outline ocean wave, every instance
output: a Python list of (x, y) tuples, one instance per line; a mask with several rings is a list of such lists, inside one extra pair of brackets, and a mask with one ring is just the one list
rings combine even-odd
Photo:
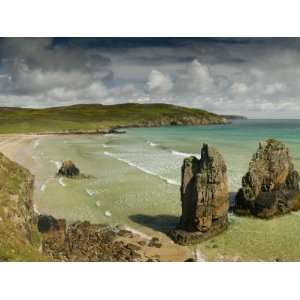
[(93, 196), (97, 194), (97, 192), (89, 189), (87, 189), (85, 190), (88, 195), (92, 197)]
[(119, 161), (126, 163), (126, 164), (139, 170), (144, 173), (157, 177), (169, 184), (180, 186), (180, 185), (176, 180), (165, 177), (158, 174), (145, 168), (138, 165), (128, 160), (118, 157), (114, 154), (110, 152), (105, 151), (104, 154), (108, 156), (112, 157), (118, 160)]
[(197, 154), (191, 153), (187, 153), (173, 150), (172, 149), (171, 154), (174, 155), (183, 157), (187, 157), (194, 156), (198, 158), (199, 158), (199, 155)]
[(58, 181), (60, 185), (62, 185), (64, 188), (66, 185), (64, 182), (62, 177), (58, 179), (60, 180)]
[(41, 185), (40, 190), (42, 192), (44, 192), (46, 190), (47, 186), (47, 184), (45, 183)]
[(150, 141), (146, 141), (148, 142), (146, 143), (152, 147), (155, 147), (159, 145)]
[(158, 177), (167, 183), (173, 185), (180, 186), (180, 183), (173, 179), (169, 179), (169, 178), (163, 176), (157, 175)]
[(107, 211), (105, 211), (105, 216), (110, 217), (112, 216), (111, 212)]
[(106, 144), (102, 144), (102, 147), (105, 148), (109, 148), (112, 147)]
[(61, 163), (58, 161), (50, 160), (51, 163), (55, 164), (55, 165), (58, 171), (60, 169)]
[(39, 138), (38, 140), (35, 141), (33, 145), (34, 150), (35, 149), (39, 146), (40, 142)]
[(40, 213), (37, 208), (35, 203), (34, 205), (33, 203), (33, 209), (36, 214), (40, 215)]

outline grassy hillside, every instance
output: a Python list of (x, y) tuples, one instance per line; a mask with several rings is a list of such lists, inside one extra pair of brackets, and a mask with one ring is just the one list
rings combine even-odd
[(35, 215), (33, 209), (32, 199), (33, 187), (33, 177), (28, 170), (13, 162), (0, 153), (0, 261), (42, 261), (47, 259), (38, 251), (40, 244), (40, 236), (34, 221)]
[(111, 105), (90, 104), (41, 109), (7, 108), (0, 108), (0, 133), (39, 133), (56, 132), (89, 131), (104, 130), (116, 127), (151, 126), (176, 125), (199, 124), (224, 123), (225, 119), (217, 115), (203, 110), (188, 108), (165, 104), (140, 104), (129, 103), (125, 104)]

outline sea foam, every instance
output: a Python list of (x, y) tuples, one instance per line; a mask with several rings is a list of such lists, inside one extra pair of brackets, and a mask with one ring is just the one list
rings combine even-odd
[(180, 186), (179, 182), (176, 181), (176, 180), (165, 177), (158, 174), (145, 168), (138, 165), (126, 159), (121, 158), (110, 152), (105, 151), (104, 154), (108, 156), (112, 157), (118, 160), (119, 161), (126, 163), (126, 164), (139, 170), (144, 173), (157, 177), (169, 184)]
[(107, 211), (105, 211), (105, 216), (110, 217), (112, 216), (111, 212)]
[(191, 153), (187, 153), (173, 150), (171, 151), (172, 155), (174, 155), (183, 157), (187, 157), (194, 156), (198, 158), (200, 158), (198, 154)]
[(60, 169), (61, 163), (58, 161), (50, 160), (51, 163), (55, 164), (55, 165), (58, 171)]
[(97, 194), (97, 192), (89, 189), (86, 189), (86, 193), (90, 196), (92, 197), (93, 196)]
[(40, 142), (39, 138), (38, 140), (35, 141), (33, 145), (34, 150), (35, 149), (39, 146)]
[(146, 141), (148, 142), (146, 143), (152, 147), (155, 147), (159, 145), (150, 141)]
[(40, 190), (42, 192), (44, 192), (46, 190), (47, 186), (47, 184), (45, 183), (41, 185)]
[(60, 180), (58, 181), (60, 185), (62, 185), (64, 188), (66, 185), (64, 182), (62, 177), (58, 179)]

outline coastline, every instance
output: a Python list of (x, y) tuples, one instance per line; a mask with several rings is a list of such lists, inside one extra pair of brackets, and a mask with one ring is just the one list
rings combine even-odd
[[(141, 246), (141, 252), (148, 256), (155, 257), (159, 257), (160, 261), (184, 261), (189, 258), (193, 258), (196, 259), (194, 250), (189, 247), (181, 246), (175, 243), (165, 234), (145, 227), (145, 231), (141, 230), (132, 229), (133, 238), (126, 237), (122, 239), (128, 242), (134, 242), (140, 240), (144, 240), (147, 235), (150, 239), (153, 237), (158, 237), (161, 244), (161, 248), (152, 247), (146, 246), (148, 245)], [(42, 137), (46, 138), (52, 136), (56, 136), (56, 134), (18, 134), (0, 135), (0, 152), (1, 152), (10, 159), (25, 167), (34, 175), (36, 163), (33, 158), (35, 146), (35, 141), (37, 141)], [(25, 147), (32, 143), (32, 147)], [(73, 133), (72, 135), (75, 137), (78, 135)], [(120, 226), (126, 228), (125, 224)], [(35, 184), (35, 191), (38, 187)], [(35, 210), (37, 206), (34, 204)], [(129, 231), (132, 228), (127, 228)]]

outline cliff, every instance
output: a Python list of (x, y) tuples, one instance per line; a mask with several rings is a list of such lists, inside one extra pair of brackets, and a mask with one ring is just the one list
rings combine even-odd
[(41, 240), (36, 225), (37, 215), (35, 214), (32, 199), (34, 178), (29, 171), (21, 166), (5, 157), (1, 152), (0, 155), (0, 261), (38, 261), (46, 259), (38, 250), (41, 244)]

